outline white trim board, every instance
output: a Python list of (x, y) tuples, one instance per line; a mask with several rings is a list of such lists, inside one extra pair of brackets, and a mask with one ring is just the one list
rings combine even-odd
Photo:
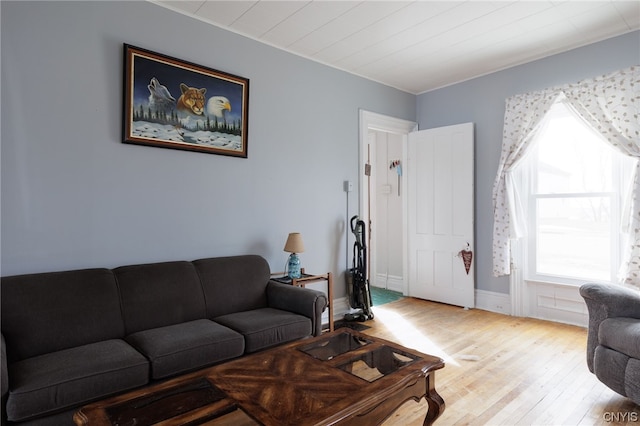
[(523, 316), (559, 322), (584, 327), (588, 327), (588, 310), (583, 298), (579, 293), (579, 287), (571, 285), (532, 281), (524, 280), (526, 297)]
[(475, 289), (475, 299), (476, 308), (488, 311), (507, 315), (511, 315), (512, 310), (510, 297), (508, 294)]
[[(557, 286), (543, 284), (537, 286), (537, 297), (529, 301), (524, 317), (528, 317), (584, 327), (588, 325), (588, 314), (586, 308), (586, 304), (575, 296), (571, 290), (564, 289)], [(479, 309), (506, 315), (512, 316), (511, 296), (508, 294), (475, 289), (475, 309)], [(334, 299), (334, 320), (341, 320), (347, 312), (351, 309), (347, 298)], [(323, 314), (323, 321), (329, 317), (326, 310)], [(538, 307), (532, 310), (532, 306)], [(375, 305), (373, 309), (375, 315)]]

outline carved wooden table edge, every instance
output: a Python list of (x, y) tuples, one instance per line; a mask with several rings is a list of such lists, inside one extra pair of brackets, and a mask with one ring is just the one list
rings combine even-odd
[(428, 404), (428, 410), (423, 425), (428, 426), (432, 425), (439, 416), (445, 411), (446, 405), (444, 400), (437, 392), (435, 388), (435, 371), (430, 371), (425, 378), (427, 382), (427, 392), (424, 397)]
[[(445, 368), (445, 363), (442, 358), (412, 349), (395, 342), (354, 330), (346, 329), (342, 330), (338, 329), (335, 333), (345, 332), (365, 338), (372, 338), (376, 344), (386, 345), (401, 350), (411, 353), (420, 357), (422, 362), (427, 362), (427, 359), (432, 359), (431, 364), (424, 366), (421, 370), (422, 376), (415, 378), (413, 385), (399, 386), (399, 389), (394, 389), (395, 392), (400, 392), (404, 395), (399, 398), (395, 398), (384, 400), (376, 406), (368, 410), (373, 411), (379, 408), (385, 403), (389, 403), (391, 410), (387, 409), (387, 414), (374, 423), (379, 425), (392, 416), (395, 411), (402, 405), (409, 400), (414, 400), (417, 404), (424, 398), (428, 405), (428, 410), (423, 422), (423, 426), (430, 426), (440, 417), (445, 410), (446, 404), (443, 398), (437, 391), (435, 387), (435, 375), (436, 371)], [(425, 386), (418, 392), (414, 393), (411, 389), (421, 387), (421, 383)], [(371, 425), (371, 422), (357, 422), (353, 424)]]
[[(310, 362), (319, 363), (329, 368), (337, 368), (333, 363), (347, 357), (355, 359), (367, 353), (371, 354), (381, 347), (392, 348), (393, 354), (410, 355), (415, 358), (399, 369), (409, 368), (402, 376), (394, 374), (398, 369), (382, 374), (381, 378), (370, 381), (370, 394), (356, 400), (347, 408), (340, 408), (324, 417), (317, 417), (308, 425), (379, 425), (392, 416), (402, 404), (410, 400), (418, 403), (424, 398), (429, 406), (422, 425), (432, 425), (443, 413), (446, 406), (444, 400), (435, 389), (435, 372), (445, 366), (444, 360), (401, 345), (397, 343), (349, 329), (340, 329), (314, 338), (291, 342), (275, 348), (236, 359), (241, 360), (251, 356), (274, 351), (281, 351), (285, 355), (289, 350), (304, 351), (315, 344), (320, 347), (333, 337), (344, 334), (369, 341), (363, 345), (370, 346), (366, 351), (364, 346), (349, 350), (342, 355), (323, 361), (308, 352)], [(83, 406), (72, 416), (76, 425), (104, 426), (118, 424), (123, 410), (140, 415), (137, 405), (157, 405), (147, 410), (148, 416), (140, 424), (174, 425), (197, 424), (217, 418), (237, 409), (244, 411), (257, 424), (265, 426), (282, 426), (282, 422), (268, 420), (269, 416), (260, 420), (246, 410), (244, 404), (227, 393), (214, 378), (219, 366), (235, 362), (232, 360), (217, 366), (210, 367), (143, 388), (134, 390)], [(180, 397), (190, 399), (190, 408), (176, 412), (170, 411), (173, 397), (177, 407), (185, 405), (184, 401), (177, 402)], [(195, 396), (183, 396), (190, 392), (196, 392)], [(365, 387), (367, 379), (361, 378)], [(335, 386), (340, 386), (340, 379)], [(385, 369), (376, 364), (377, 368)]]
[(362, 408), (354, 410), (347, 414), (339, 413), (326, 421), (313, 426), (352, 425), (359, 425), (363, 426), (380, 425), (390, 418), (403, 404), (410, 400), (414, 400), (418, 404), (424, 397), (428, 405), (428, 410), (423, 422), (423, 426), (432, 426), (445, 410), (446, 405), (443, 399), (435, 389), (429, 390), (431, 385), (434, 381), (434, 377), (435, 371), (429, 371), (424, 378), (420, 377), (415, 380), (413, 384), (405, 387), (396, 392), (393, 397), (389, 397), (385, 399), (380, 399), (380, 403), (372, 405), (364, 403)]
[[(385, 339), (373, 336), (360, 332), (354, 332), (361, 336), (374, 337), (376, 342), (385, 345), (404, 350), (410, 353), (420, 356), (422, 361), (426, 362), (425, 357), (435, 361), (421, 369), (423, 376), (417, 378), (414, 384), (409, 386), (404, 386), (401, 391), (407, 391), (403, 397), (391, 400), (390, 402), (396, 402), (395, 407), (388, 412), (377, 424), (379, 425), (393, 415), (400, 406), (411, 399), (418, 403), (424, 398), (428, 405), (428, 409), (423, 422), (423, 426), (432, 426), (445, 410), (446, 406), (444, 399), (438, 393), (435, 387), (435, 377), (436, 371), (445, 368), (445, 363), (443, 359), (434, 355), (430, 355)], [(410, 390), (416, 387), (421, 387), (422, 383), (424, 386), (419, 393), (414, 393)]]

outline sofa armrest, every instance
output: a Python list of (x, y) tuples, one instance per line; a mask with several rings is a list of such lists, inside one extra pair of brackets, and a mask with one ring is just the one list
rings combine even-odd
[(589, 316), (587, 343), (587, 363), (591, 372), (593, 372), (593, 361), (595, 350), (598, 345), (598, 332), (601, 322), (608, 318), (617, 317), (640, 318), (640, 293), (631, 289), (622, 286), (601, 284), (588, 283), (580, 286), (580, 293), (587, 305)]
[(318, 337), (322, 332), (322, 313), (328, 305), (327, 297), (323, 292), (311, 289), (299, 287), (288, 284), (283, 284), (270, 280), (267, 286), (267, 298), (269, 307), (293, 312), (310, 318), (312, 322), (313, 335)]
[(1, 406), (0, 415), (0, 421), (2, 425), (6, 425), (6, 405), (9, 388), (8, 369), (6, 353), (6, 344), (4, 336), (0, 333), (0, 344), (1, 348), (0, 353), (0, 402)]

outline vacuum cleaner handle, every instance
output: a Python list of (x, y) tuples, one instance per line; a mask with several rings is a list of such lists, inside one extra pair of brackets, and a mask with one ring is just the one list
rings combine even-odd
[[(358, 220), (359, 222), (359, 216), (357, 215), (355, 215), (351, 218), (350, 223), (351, 229), (354, 234), (356, 233), (356, 227)], [(355, 222), (356, 224), (353, 223)]]

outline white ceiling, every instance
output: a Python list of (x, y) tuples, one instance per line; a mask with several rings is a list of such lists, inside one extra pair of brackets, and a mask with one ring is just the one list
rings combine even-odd
[[(415, 94), (421, 93), (640, 29), (640, 0), (590, 1), (424, 1), (355, 1), (305, 0), (283, 1), (266, 0), (252, 1), (229, 1), (211, 0), (177, 1), (153, 0), (154, 3), (318, 62)], [(637, 56), (640, 52), (628, 52)]]

